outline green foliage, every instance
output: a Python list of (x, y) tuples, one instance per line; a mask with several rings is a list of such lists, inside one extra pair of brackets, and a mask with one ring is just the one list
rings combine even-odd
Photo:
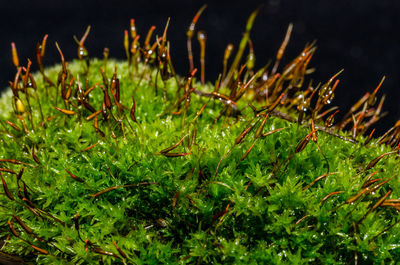
[[(303, 264), (307, 263), (344, 264), (356, 256), (367, 263), (393, 263), (400, 258), (398, 239), (400, 226), (395, 225), (385, 233), (373, 238), (399, 219), (395, 210), (388, 207), (379, 207), (356, 226), (358, 222), (378, 199), (391, 189), (391, 198), (399, 198), (398, 156), (389, 156), (381, 160), (372, 170), (364, 171), (365, 167), (371, 160), (390, 149), (374, 143), (364, 146), (361, 137), (358, 143), (352, 143), (320, 131), (318, 142), (329, 162), (331, 174), (305, 189), (316, 178), (326, 173), (327, 167), (324, 159), (314, 143), (310, 142), (302, 152), (295, 153), (296, 146), (308, 132), (308, 128), (274, 117), (267, 119), (265, 132), (280, 128), (285, 128), (258, 141), (248, 157), (239, 163), (239, 159), (252, 142), (247, 139), (234, 149), (221, 164), (220, 171), (214, 181), (216, 168), (219, 160), (233, 145), (236, 138), (247, 125), (253, 114), (248, 112), (237, 122), (228, 126), (221, 120), (211, 127), (210, 121), (215, 114), (214, 109), (207, 109), (197, 121), (188, 127), (198, 129), (195, 144), (191, 145), (192, 131), (188, 130), (182, 134), (182, 117), (164, 113), (167, 107), (161, 96), (155, 97), (152, 81), (142, 81), (138, 88), (138, 78), (129, 78), (127, 63), (109, 62), (107, 75), (111, 76), (114, 65), (118, 67), (122, 104), (128, 106), (135, 96), (138, 125), (129, 121), (131, 127), (124, 128), (124, 137), (116, 122), (101, 125), (106, 137), (99, 135), (92, 124), (83, 119), (91, 113), (81, 108), (83, 115), (67, 116), (53, 108), (53, 99), (47, 97), (44, 82), (38, 82), (42, 105), (46, 118), (56, 116), (43, 126), (39, 126), (25, 133), (5, 126), (5, 119), (21, 126), (9, 103), (2, 103), (1, 159), (16, 159), (23, 162), (26, 167), (21, 179), (26, 183), (30, 198), (36, 208), (37, 217), (18, 196), (18, 183), (15, 175), (3, 172), (5, 182), (15, 200), (11, 201), (3, 194), (0, 198), (2, 209), (0, 213), (1, 237), (6, 240), (1, 251), (21, 256), (40, 264), (92, 264), (98, 262), (100, 255), (105, 264), (127, 263), (136, 264), (190, 264), (198, 262), (220, 264)], [(364, 180), (373, 170), (377, 170), (376, 178), (392, 179), (380, 189), (363, 197), (352, 205), (344, 201), (359, 192)], [(177, 149), (191, 154), (179, 157), (165, 157), (160, 151), (178, 142), (184, 134), (189, 134)], [(186, 120), (191, 121), (206, 100), (198, 96), (193, 96)], [(20, 237), (11, 236), (7, 222), (18, 216), (34, 231), (29, 235), (14, 219), (13, 224)], [(98, 69), (103, 62), (93, 59), (89, 74), (90, 86), (101, 80)], [(94, 197), (90, 196), (106, 188), (143, 182), (156, 183), (116, 189)], [(83, 79), (81, 63), (77, 61), (68, 65), (73, 73)], [(168, 98), (172, 98), (177, 88), (173, 79), (167, 82)], [(93, 93), (90, 103), (98, 108), (102, 101), (101, 93)], [(21, 166), (2, 161), (2, 166), (19, 172)], [(334, 191), (344, 191), (322, 202), (323, 197)], [(29, 243), (49, 252), (46, 256), (32, 248)], [(79, 212), (79, 232), (75, 229), (74, 218)], [(53, 79), (58, 67), (48, 70), (48, 76)], [(33, 146), (40, 163), (34, 162), (31, 151)], [(84, 181), (75, 181), (65, 169)], [(122, 250), (126, 257), (121, 256), (113, 242)], [(96, 143), (92, 150), (80, 151)], [(96, 248), (110, 254), (102, 256)], [(36, 119), (40, 119), (38, 112), (32, 112)], [(3, 99), (11, 100), (11, 95), (4, 95)], [(116, 138), (109, 136), (115, 130)], [(92, 244), (84, 244), (87, 238)]]
[[(201, 31), (198, 36), (201, 48), (201, 84), (196, 81), (191, 46), (196, 21), (206, 6), (199, 10), (187, 32), (190, 73), (184, 80), (176, 75), (169, 52), (169, 43), (166, 38), (167, 25), (163, 35), (151, 44), (152, 28), (143, 44), (139, 44), (134, 19), (123, 37), (128, 62), (109, 61), (107, 49), (103, 60), (90, 60), (84, 43), (91, 27), (78, 42), (78, 59), (67, 64), (57, 43), (62, 64), (45, 70), (42, 64), (47, 37), (37, 47), (36, 55), (40, 73), (30, 74), (31, 61), (26, 67), (20, 66), (15, 46), (12, 42), (12, 58), (17, 71), (10, 90), (0, 98), (0, 173), (3, 189), (0, 197), (0, 263), (10, 254), (36, 264), (200, 264), (344, 264), (359, 261), (366, 264), (393, 264), (400, 259), (399, 233), (400, 188), (399, 163), (400, 121), (378, 140), (363, 136), (380, 117), (383, 99), (375, 106), (379, 85), (372, 93), (368, 93), (332, 128), (336, 108), (328, 108), (338, 84), (337, 74), (324, 84), (303, 86), (309, 63), (315, 50), (314, 44), (307, 45), (298, 57), (280, 70), (279, 65), (292, 29), (291, 24), (271, 70), (266, 66), (255, 72), (250, 33), (258, 9), (251, 15), (231, 67), (226, 66), (233, 46), (228, 46), (223, 65), (223, 73), (215, 85), (204, 84), (205, 35)], [(251, 49), (244, 67), (240, 68), (247, 45)]]

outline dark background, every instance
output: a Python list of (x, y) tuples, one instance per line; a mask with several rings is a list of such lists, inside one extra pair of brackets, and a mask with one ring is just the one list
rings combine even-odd
[[(172, 57), (178, 73), (186, 74), (188, 70), (185, 33), (193, 16), (203, 3), (207, 3), (208, 7), (198, 22), (197, 29), (204, 29), (207, 33), (206, 78), (211, 81), (215, 80), (222, 67), (222, 57), (226, 44), (233, 43), (237, 48), (247, 19), (251, 12), (262, 4), (261, 10), (257, 18), (251, 35), (254, 42), (257, 66), (264, 65), (269, 59), (274, 57), (290, 22), (294, 22), (294, 30), (283, 63), (286, 63), (299, 53), (306, 43), (316, 39), (318, 48), (311, 65), (318, 70), (312, 75), (315, 81), (325, 81), (335, 73), (344, 68), (334, 102), (344, 112), (367, 91), (372, 91), (385, 74), (387, 78), (380, 92), (388, 95), (383, 109), (390, 112), (379, 124), (379, 132), (390, 127), (400, 117), (399, 88), (400, 70), (399, 64), (400, 54), (399, 28), (400, 24), (400, 0), (337, 0), (333, 1), (285, 0), (203, 1), (162, 1), (158, 0), (136, 1), (68, 1), (20, 0), (8, 1), (0, 0), (0, 88), (5, 88), (14, 75), (15, 70), (11, 62), (10, 45), (11, 40), (16, 43), (20, 59), (24, 65), (27, 57), (35, 61), (35, 45), (45, 34), (49, 34), (49, 41), (46, 50), (45, 64), (50, 65), (56, 63), (59, 59), (53, 42), (58, 41), (67, 60), (76, 57), (76, 45), (72, 37), (75, 33), (80, 39), (88, 24), (93, 26), (86, 45), (92, 57), (101, 57), (104, 46), (110, 48), (110, 57), (124, 58), (123, 41), (123, 30), (128, 28), (130, 18), (135, 18), (139, 34), (144, 35), (152, 24), (157, 26), (157, 34), (161, 34), (168, 17), (172, 17), (167, 37), (171, 42)], [(195, 40), (195, 57), (198, 65), (198, 46)]]

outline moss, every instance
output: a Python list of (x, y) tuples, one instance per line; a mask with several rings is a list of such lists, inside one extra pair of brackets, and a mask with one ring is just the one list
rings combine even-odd
[[(191, 89), (189, 81), (173, 78), (162, 78), (159, 57), (153, 57), (152, 62), (131, 64), (110, 60), (76, 60), (68, 64), (68, 75), (60, 65), (45, 70), (46, 76), (54, 82), (64, 73), (71, 84), (71, 96), (60, 95), (60, 89), (52, 86), (38, 73), (34, 75), (44, 117), (41, 117), (35, 91), (28, 84), (25, 92), (20, 82), (19, 97), (26, 110), (15, 109), (16, 96), (7, 91), (0, 102), (1, 116), (0, 153), (1, 167), (15, 172), (3, 172), (4, 192), (0, 197), (0, 237), (6, 241), (0, 249), (5, 253), (14, 254), (39, 264), (93, 264), (101, 261), (107, 264), (213, 263), (218, 264), (301, 264), (306, 263), (345, 264), (354, 259), (369, 263), (393, 263), (399, 259), (397, 204), (375, 207), (380, 200), (400, 198), (398, 155), (393, 152), (383, 158), (375, 165), (368, 164), (382, 154), (392, 151), (391, 146), (379, 144), (376, 138), (367, 145), (361, 133), (353, 139), (348, 132), (331, 132), (318, 118), (318, 141), (313, 142), (308, 124), (312, 117), (308, 112), (302, 125), (292, 120), (300, 114), (288, 102), (274, 111), (264, 110), (257, 119), (246, 103), (250, 102), (259, 110), (266, 102), (251, 100), (255, 92), (248, 92), (238, 103), (241, 115), (224, 115), (213, 123), (219, 112), (229, 106), (223, 98), (211, 98), (199, 93), (190, 93), (190, 104), (179, 114), (172, 114), (178, 98)], [(92, 113), (79, 99), (84, 90), (98, 83), (106, 87), (113, 105), (97, 116), (98, 125), (86, 119)], [(121, 96), (117, 101), (100, 73), (100, 67), (104, 68), (109, 84), (116, 66)], [(97, 85), (86, 100), (98, 111), (106, 101), (102, 89)], [(261, 132), (275, 132), (265, 137), (257, 137), (257, 129), (268, 112), (269, 116)], [(234, 143), (244, 130), (253, 123), (257, 124), (239, 145)], [(193, 80), (197, 91), (213, 91), (214, 85), (203, 85)], [(371, 179), (379, 179), (366, 189), (362, 186)], [(18, 218), (31, 229), (31, 234), (18, 222)], [(229, 95), (229, 88), (222, 87), (219, 92)], [(255, 141), (254, 147), (244, 159), (244, 154)], [(135, 113), (131, 111), (133, 97), (136, 104)], [(15, 229), (18, 237), (10, 232), (10, 225)], [(23, 167), (23, 174), (19, 181), (17, 175)], [(165, 151), (178, 142), (176, 149)], [(207, 102), (204, 112), (197, 114)], [(28, 109), (27, 95), (32, 108)], [(303, 150), (298, 147), (307, 141)], [(166, 100), (162, 91), (165, 86)]]

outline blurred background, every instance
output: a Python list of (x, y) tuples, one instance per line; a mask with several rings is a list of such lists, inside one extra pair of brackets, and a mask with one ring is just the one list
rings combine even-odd
[[(324, 82), (341, 69), (346, 69), (340, 76), (340, 82), (334, 102), (344, 113), (367, 91), (372, 91), (385, 74), (386, 79), (379, 93), (388, 95), (383, 110), (390, 112), (378, 125), (380, 133), (393, 125), (400, 117), (400, 106), (399, 102), (400, 90), (400, 41), (399, 37), (400, 15), (400, 0), (337, 0), (333, 1), (293, 0), (198, 1), (134, 0), (130, 1), (72, 0), (66, 1), (24, 0), (2, 1), (0, 5), (0, 90), (5, 89), (15, 73), (11, 60), (10, 42), (15, 41), (22, 64), (26, 63), (25, 57), (35, 61), (35, 47), (45, 34), (50, 34), (46, 50), (45, 65), (51, 65), (60, 61), (54, 43), (59, 43), (67, 60), (75, 58), (77, 47), (73, 39), (73, 34), (80, 38), (89, 24), (93, 27), (85, 44), (89, 51), (91, 57), (102, 57), (104, 47), (110, 48), (110, 57), (124, 59), (123, 40), (123, 30), (128, 28), (130, 18), (134, 18), (139, 34), (144, 35), (152, 24), (157, 27), (156, 33), (160, 36), (168, 17), (172, 17), (168, 33), (173, 61), (179, 74), (185, 75), (189, 69), (186, 46), (186, 31), (195, 13), (205, 3), (209, 5), (198, 22), (196, 29), (207, 31), (206, 64), (206, 79), (213, 82), (222, 70), (222, 61), (224, 49), (228, 43), (232, 43), (237, 47), (243, 32), (247, 18), (253, 10), (262, 5), (251, 35), (255, 50), (257, 67), (261, 67), (270, 59), (274, 57), (284, 37), (288, 24), (294, 22), (294, 29), (282, 63), (288, 62), (300, 52), (307, 42), (317, 40), (318, 49), (311, 62), (311, 67), (316, 67), (316, 71), (312, 76), (315, 82)], [(197, 41), (194, 41), (195, 61), (199, 66)]]

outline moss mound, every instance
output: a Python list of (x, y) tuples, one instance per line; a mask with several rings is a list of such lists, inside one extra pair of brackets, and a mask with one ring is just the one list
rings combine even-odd
[[(245, 33), (231, 66), (215, 84), (201, 84), (196, 81), (194, 69), (184, 80), (174, 73), (165, 34), (156, 41), (139, 44), (134, 26), (124, 34), (128, 62), (96, 59), (89, 60), (83, 37), (78, 46), (78, 60), (66, 64), (60, 51), (62, 65), (44, 69), (42, 63), (47, 36), (37, 50), (40, 73), (30, 74), (30, 63), (24, 68), (20, 67), (15, 48), (14, 63), (18, 70), (9, 94), (3, 95), (0, 107), (0, 174), (4, 189), (0, 197), (0, 232), (2, 260), (13, 259), (9, 254), (37, 264), (252, 264), (344, 264), (355, 261), (388, 264), (400, 260), (398, 215), (400, 192), (398, 153), (398, 127), (394, 127), (378, 139), (362, 136), (380, 116), (381, 105), (375, 106), (377, 89), (361, 99), (343, 120), (331, 128), (335, 110), (329, 107), (336, 85), (335, 76), (326, 83), (315, 88), (303, 83), (314, 48), (310, 45), (278, 74), (278, 62), (271, 71), (266, 67), (254, 72), (249, 55), (244, 67), (239, 67), (245, 47), (249, 44), (249, 34), (256, 12), (249, 19)], [(339, 129), (350, 128), (349, 133)]]

